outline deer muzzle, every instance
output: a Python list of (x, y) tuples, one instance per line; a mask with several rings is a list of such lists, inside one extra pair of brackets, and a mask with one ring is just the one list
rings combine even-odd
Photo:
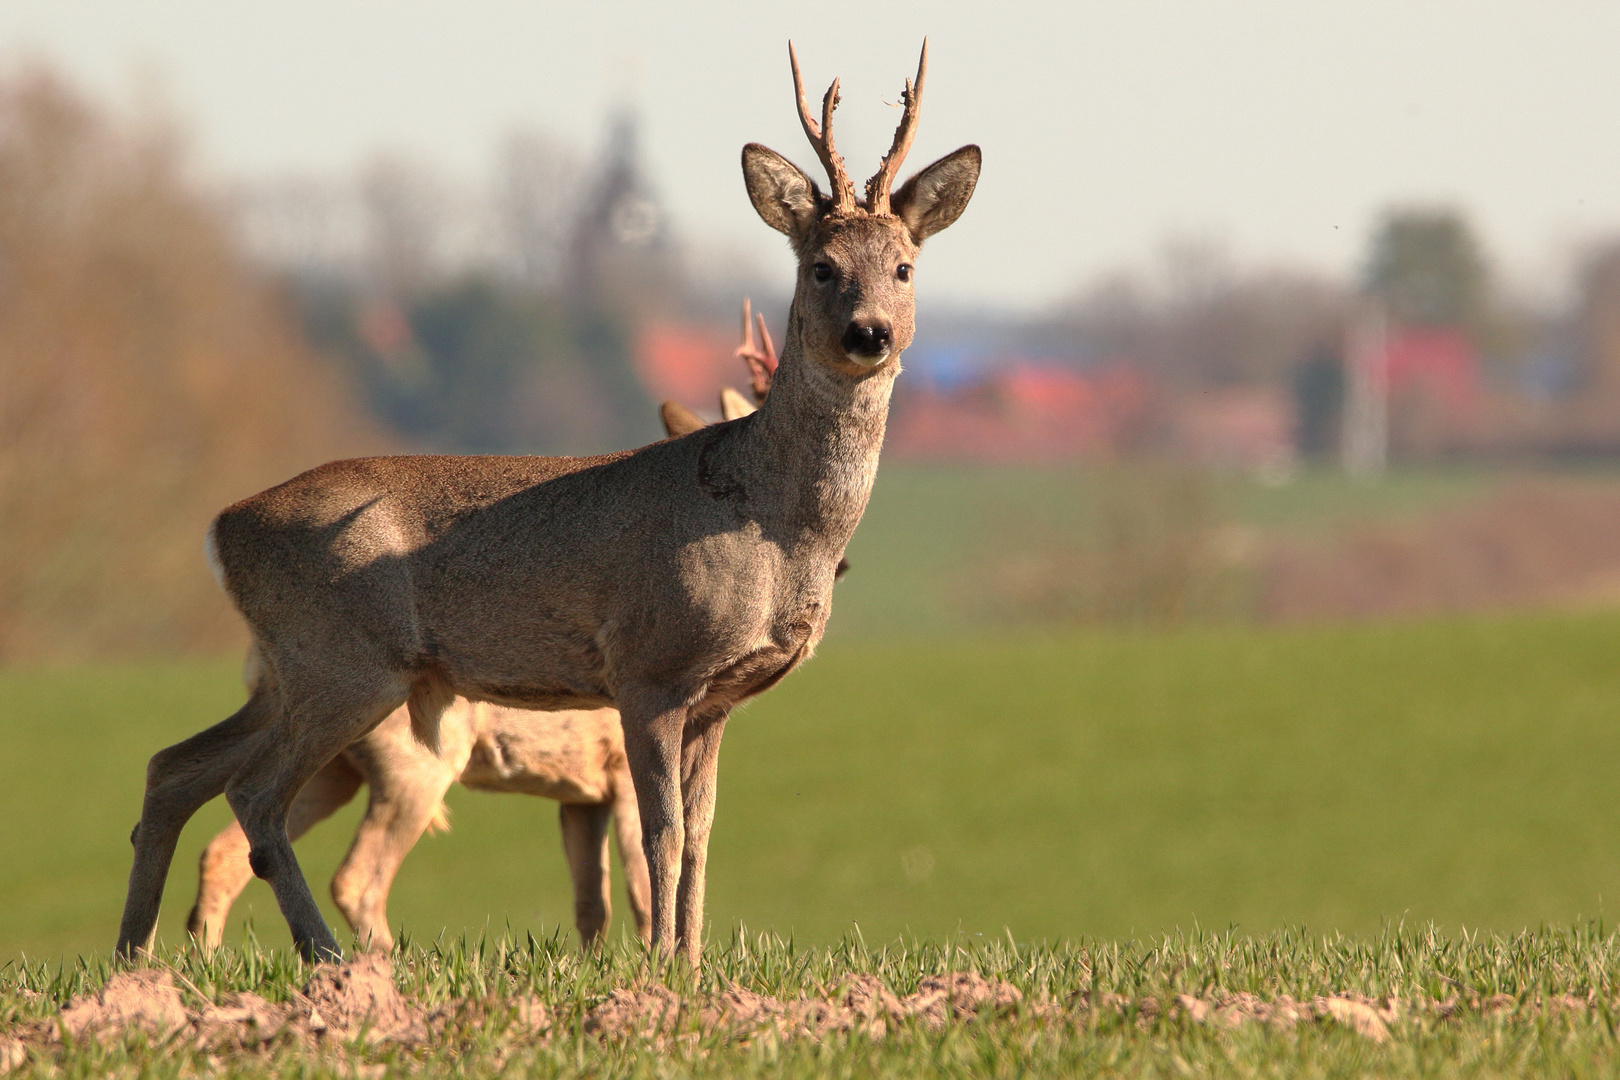
[(841, 338), (841, 344), (850, 360), (857, 364), (870, 367), (882, 363), (892, 350), (893, 338), (892, 326), (887, 319), (858, 319), (850, 322)]

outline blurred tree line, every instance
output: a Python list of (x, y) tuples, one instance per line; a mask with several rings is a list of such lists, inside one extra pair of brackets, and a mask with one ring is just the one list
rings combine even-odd
[(633, 119), (623, 115), (615, 120), (601, 161), (583, 167), (567, 148), (536, 134), (514, 136), (501, 148), (487, 190), (459, 193), (426, 166), (394, 157), (378, 158), (350, 182), (265, 184), (244, 193), (240, 208), (248, 244), (285, 283), (312, 344), (338, 360), (363, 392), (377, 418), (409, 445), (451, 452), (592, 453), (642, 444), (658, 437), (653, 408), (633, 367), (636, 332), (649, 319), (671, 316), (685, 303), (671, 230), (638, 158)]
[(1173, 454), (1176, 405), (1229, 387), (1268, 391), (1287, 401), (1294, 421), (1294, 447), (1305, 460), (1331, 461), (1339, 456), (1347, 394), (1347, 350), (1358, 314), (1377, 304), (1389, 339), (1452, 334), (1464, 344), (1479, 393), (1467, 410), (1445, 407), (1432, 380), (1397, 378), (1388, 404), (1390, 452), (1399, 460), (1467, 456), (1501, 457), (1620, 454), (1620, 241), (1592, 243), (1577, 259), (1570, 299), (1557, 305), (1519, 295), (1501, 279), (1469, 218), (1455, 207), (1393, 207), (1374, 225), (1359, 280), (1343, 280), (1287, 268), (1239, 268), (1216, 243), (1183, 240), (1169, 244), (1148, 273), (1119, 273), (1100, 280), (1062, 302), (1051, 321), (1051, 334), (1092, 365), (1125, 363), (1149, 375), (1159, 390), (1157, 423), (1142, 426), (1134, 451)]
[(221, 507), (326, 459), (391, 446), (337, 374), (307, 346), (277, 293), (239, 258), (223, 208), (195, 190), (173, 134), (161, 126), (109, 117), (51, 75), (38, 69), (0, 79), (0, 662), (137, 652), (214, 651), (242, 639), (237, 620), (205, 567), (200, 545), (208, 521)]
[(632, 119), (618, 117), (600, 159), (584, 165), (565, 147), (538, 135), (514, 135), (501, 150), (488, 188), (468, 195), (417, 163), (380, 156), (347, 182), (292, 181), (219, 190), (196, 183), (179, 140), (161, 121), (136, 119), (96, 105), (45, 70), (0, 78), (0, 664), (82, 656), (230, 650), (246, 639), (200, 554), (207, 521), (224, 506), (326, 460), (363, 453), (399, 451), (592, 453), (643, 444), (662, 434), (633, 364), (637, 332), (650, 319), (677, 317), (690, 305), (671, 229), (639, 162)]
[[(482, 188), (453, 185), (421, 163), (380, 156), (350, 179), (265, 182), (222, 193), (200, 187), (172, 130), (97, 107), (47, 72), (31, 70), (0, 78), (0, 661), (236, 648), (241, 629), (199, 554), (206, 521), (223, 506), (327, 459), (384, 450), (585, 453), (639, 445), (659, 436), (634, 360), (639, 330), (653, 320), (731, 319), (740, 281), (699, 283), (702, 261), (685, 258), (637, 153), (633, 122), (620, 116), (594, 161), (534, 133), (509, 138)], [(1097, 536), (1078, 552), (1065, 540), (1012, 568), (997, 589), (1029, 597), (1023, 608), (1118, 620), (1131, 610), (1170, 620), (1231, 607), (1231, 573), (1254, 545), (1236, 544), (1175, 433), (1192, 408), (1268, 396), (1288, 409), (1299, 454), (1328, 460), (1338, 453), (1347, 398), (1346, 342), (1358, 309), (1376, 299), (1395, 327), (1455, 331), (1477, 352), (1483, 395), (1465, 424), (1425, 402), (1419, 382), (1390, 401), (1391, 448), (1398, 457), (1620, 453), (1620, 244), (1594, 246), (1582, 260), (1570, 302), (1557, 309), (1522, 301), (1504, 286), (1467, 218), (1451, 208), (1393, 209), (1375, 228), (1358, 282), (1282, 268), (1241, 269), (1216, 244), (1172, 243), (1148, 274), (1118, 274), (1072, 296), (1047, 317), (1010, 327), (1091, 362), (1130, 365), (1157, 387), (1153, 409), (1119, 450), (1151, 465), (1107, 474), (1097, 490)]]

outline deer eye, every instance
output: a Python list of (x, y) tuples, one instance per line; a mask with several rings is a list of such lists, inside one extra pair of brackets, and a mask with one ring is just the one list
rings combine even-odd
[(911, 280), (913, 269), (912, 265), (907, 263), (901, 263), (896, 270), (896, 277), (902, 282), (908, 282)]
[(833, 276), (833, 270), (831, 266), (824, 262), (818, 262), (812, 266), (812, 274), (815, 281), (819, 283), (825, 283), (830, 281)]

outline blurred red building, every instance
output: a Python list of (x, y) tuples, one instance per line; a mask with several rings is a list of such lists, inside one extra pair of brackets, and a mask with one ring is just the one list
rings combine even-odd
[(1139, 371), (1124, 365), (1110, 365), (1092, 372), (1036, 361), (1015, 360), (992, 365), (976, 378), (948, 388), (926, 383), (902, 389), (891, 416), (886, 448), (897, 457), (1011, 461), (1056, 461), (1109, 455), (1137, 441), (1148, 420), (1155, 397), (1153, 386)]
[(1478, 353), (1463, 331), (1448, 327), (1403, 327), (1389, 334), (1383, 359), (1391, 394), (1417, 393), (1428, 397), (1446, 411), (1461, 417), (1477, 409), (1481, 402), (1481, 379)]
[(634, 350), (634, 364), (641, 383), (655, 401), (672, 399), (701, 410), (712, 410), (720, 387), (727, 385), (740, 387), (747, 385), (743, 363), (735, 357), (736, 333), (712, 325), (654, 321), (645, 325), (638, 334)]

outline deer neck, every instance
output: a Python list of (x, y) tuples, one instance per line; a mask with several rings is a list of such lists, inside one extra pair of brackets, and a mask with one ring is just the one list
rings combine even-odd
[(807, 356), (797, 298), (789, 314), (786, 341), (768, 399), (752, 419), (741, 464), (755, 475), (753, 487), (778, 493), (769, 512), (782, 515), (777, 524), (806, 538), (817, 537), (841, 553), (865, 510), (875, 478), (898, 361), (863, 377), (848, 377)]

